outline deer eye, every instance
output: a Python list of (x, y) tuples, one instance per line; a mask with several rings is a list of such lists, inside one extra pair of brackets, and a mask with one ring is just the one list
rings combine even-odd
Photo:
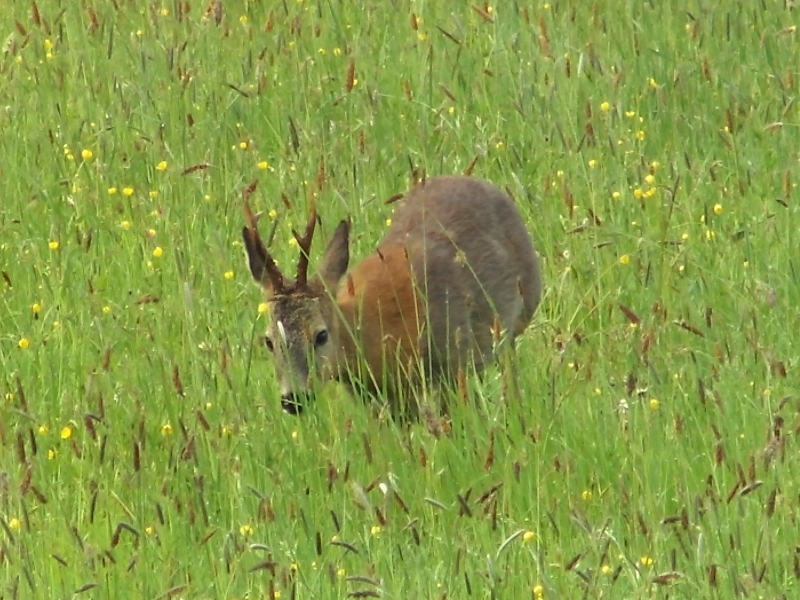
[(315, 336), (314, 342), (316, 347), (324, 346), (328, 341), (329, 337), (327, 330), (320, 330)]
[(273, 342), (271, 338), (267, 336), (263, 336), (263, 342), (266, 347), (270, 352), (274, 352), (274, 346)]

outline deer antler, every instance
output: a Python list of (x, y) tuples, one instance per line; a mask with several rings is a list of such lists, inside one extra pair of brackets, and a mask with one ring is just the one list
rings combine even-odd
[(281, 294), (284, 290), (284, 277), (266, 248), (260, 236), (257, 224), (260, 214), (255, 215), (247, 199), (249, 195), (247, 188), (243, 194), (243, 204), (247, 227), (248, 232), (265, 270), (269, 278), (272, 285), (272, 293), (276, 295)]
[(302, 288), (306, 286), (310, 250), (317, 220), (317, 216), (315, 202), (312, 197), (309, 215), (304, 236), (300, 237), (296, 230), (291, 231), (300, 249), (300, 257), (298, 263), (296, 282), (298, 288)]

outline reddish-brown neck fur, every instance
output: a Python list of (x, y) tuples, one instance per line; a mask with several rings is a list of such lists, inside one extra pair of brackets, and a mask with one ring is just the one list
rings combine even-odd
[[(399, 392), (397, 383), (408, 379), (416, 368), (419, 358), (417, 349), (424, 308), (414, 282), (404, 246), (393, 245), (380, 249), (357, 264), (342, 283), (337, 299), (342, 317), (338, 334), (341, 345), (341, 357), (338, 365), (340, 378), (347, 380), (354, 378), (353, 369), (362, 378), (369, 378), (372, 391), (386, 390), (389, 394)], [(402, 372), (387, 372), (386, 366)]]

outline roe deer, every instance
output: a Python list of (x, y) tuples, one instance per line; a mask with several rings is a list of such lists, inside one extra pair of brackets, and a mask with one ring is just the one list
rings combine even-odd
[(454, 383), (472, 361), (477, 371), (494, 358), (496, 337), (502, 327), (513, 352), (513, 339), (527, 328), (539, 304), (542, 286), (537, 254), (516, 205), (502, 191), (487, 182), (463, 176), (445, 176), (428, 179), (413, 187), (393, 214), (392, 223), (376, 250), (347, 272), (349, 260), (349, 221), (341, 221), (329, 242), (316, 275), (307, 278), (309, 254), (317, 217), (313, 204), (304, 237), (293, 231), (301, 253), (294, 281), (281, 272), (260, 238), (255, 218), (246, 199), (244, 203), (247, 225), (242, 232), (250, 270), (265, 292), (269, 318), (266, 345), (272, 351), (284, 410), (296, 415), (312, 394), (315, 381), (336, 378), (353, 388), (386, 398), (394, 414), (417, 410), (414, 393), (433, 383)]

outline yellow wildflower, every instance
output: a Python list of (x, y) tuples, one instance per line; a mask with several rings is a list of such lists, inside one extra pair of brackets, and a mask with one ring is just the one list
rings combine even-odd
[(528, 543), (532, 542), (535, 538), (535, 535), (533, 531), (529, 530), (524, 532), (522, 537), (523, 541), (523, 542)]

